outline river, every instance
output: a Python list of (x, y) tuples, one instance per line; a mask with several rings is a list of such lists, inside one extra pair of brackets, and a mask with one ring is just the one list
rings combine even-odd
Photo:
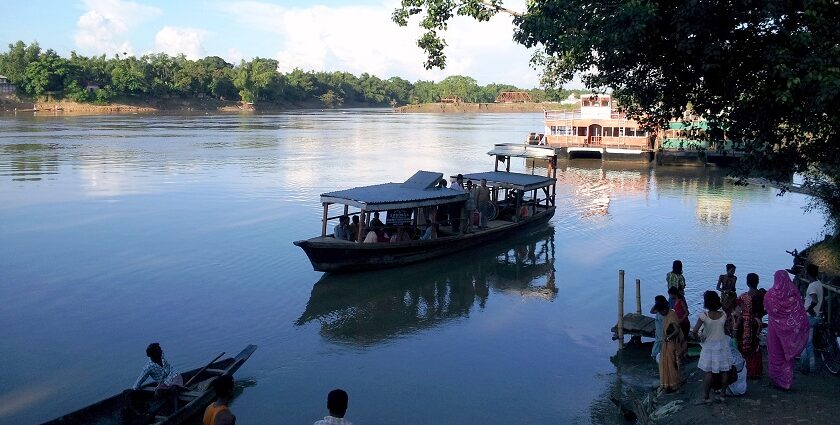
[[(404, 180), (419, 169), (449, 173), (485, 171), (494, 166), (486, 152), (496, 143), (521, 142), (528, 132), (542, 129), (541, 114), (395, 114), (385, 110), (342, 110), (263, 115), (0, 116), (0, 323), (3, 339), (0, 349), (0, 424), (30, 424), (50, 419), (131, 386), (146, 360), (144, 349), (149, 342), (160, 342), (169, 360), (181, 371), (207, 362), (223, 350), (232, 355), (251, 342), (260, 347), (236, 376), (244, 390), (231, 407), (241, 423), (308, 424), (326, 415), (326, 392), (339, 386), (351, 394), (347, 418), (357, 424), (468, 424), (613, 423), (618, 419), (607, 397), (623, 387), (611, 358), (617, 349), (609, 331), (616, 318), (617, 270), (626, 269), (628, 282), (641, 278), (644, 311), (665, 288), (664, 277), (674, 259), (683, 260), (693, 318), (699, 311), (703, 291), (712, 288), (728, 262), (737, 264), (738, 290), (744, 290), (747, 272), (759, 273), (762, 286), (770, 287), (773, 271), (792, 264), (786, 249), (801, 248), (822, 235), (822, 216), (802, 211), (808, 199), (796, 193), (779, 197), (774, 189), (730, 184), (716, 169), (646, 167), (583, 161), (559, 166), (557, 213), (548, 226), (525, 235), (429, 263), (389, 271), (328, 277), (313, 271), (305, 255), (291, 242), (320, 233), (320, 192), (361, 185)], [(633, 291), (628, 289), (626, 311), (634, 310)], [(556, 292), (545, 287), (554, 269)], [(514, 171), (533, 166), (514, 159)], [(657, 383), (655, 373), (641, 385)]]

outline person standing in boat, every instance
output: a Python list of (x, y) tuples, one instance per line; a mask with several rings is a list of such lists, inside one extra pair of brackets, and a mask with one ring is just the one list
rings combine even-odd
[(384, 227), (384, 223), (380, 220), (380, 215), (378, 211), (377, 211), (373, 213), (373, 217), (370, 221), (370, 223), (369, 228), (370, 228), (377, 231), (383, 228)]
[(490, 212), (490, 193), (486, 179), (482, 179), (477, 191), (477, 203), (480, 214), (479, 229), (486, 229)]
[(359, 220), (359, 216), (357, 215), (353, 215), (352, 218), (352, 224), (349, 225), (350, 238), (349, 240), (353, 242), (356, 242), (358, 237), (360, 221)]
[(473, 214), (477, 207), (477, 188), (473, 184), (472, 180), (468, 180), (466, 184), (466, 190), (469, 194), (469, 197), (466, 202), (465, 207), (467, 218), (464, 223), (463, 227), (464, 229), (464, 233), (470, 233), (473, 222)]
[(203, 418), (203, 425), (235, 425), (236, 419), (229, 407), (234, 395), (234, 381), (232, 375), (223, 375), (212, 381), (212, 386), (217, 397), (216, 401), (207, 406)]
[[(462, 223), (466, 218), (466, 210), (464, 202), (460, 202), (452, 205), (451, 224), (453, 234), (454, 233), (462, 233)], [(451, 185), (451, 189), (462, 192), (464, 191), (463, 182), (463, 175), (459, 173), (456, 177), (456, 181)]]
[(146, 354), (149, 358), (140, 375), (131, 389), (138, 390), (149, 377), (158, 384), (155, 390), (155, 396), (159, 397), (162, 392), (170, 390), (177, 386), (183, 386), (183, 381), (182, 377), (169, 363), (164, 357), (162, 349), (158, 343), (150, 343), (146, 350)]

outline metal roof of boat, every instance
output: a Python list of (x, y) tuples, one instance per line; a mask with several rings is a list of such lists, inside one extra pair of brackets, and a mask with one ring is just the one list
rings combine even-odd
[(387, 183), (335, 191), (321, 194), (321, 202), (337, 203), (357, 207), (364, 210), (373, 211), (423, 207), (467, 200), (468, 196), (466, 192), (448, 188), (437, 188), (437, 184), (442, 178), (444, 174), (425, 171), (419, 171), (403, 183)]
[(543, 146), (538, 146), (522, 144), (495, 144), (494, 149), (488, 152), (488, 155), (531, 158), (537, 158), (548, 159), (557, 156), (557, 152), (554, 148)]
[(486, 179), (489, 186), (497, 186), (527, 191), (553, 185), (556, 179), (544, 176), (519, 173), (500, 171), (492, 171), (490, 172), (472, 173), (463, 175), (464, 180), (471, 180), (476, 184), (482, 179)]

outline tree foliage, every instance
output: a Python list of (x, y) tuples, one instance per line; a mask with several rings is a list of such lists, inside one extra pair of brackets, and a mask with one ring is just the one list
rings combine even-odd
[[(385, 79), (365, 73), (358, 76), (345, 72), (309, 72), (297, 69), (287, 73), (278, 72), (278, 63), (275, 59), (256, 58), (234, 66), (216, 55), (190, 61), (182, 55), (148, 54), (138, 58), (133, 56), (108, 58), (104, 55), (88, 57), (72, 52), (67, 60), (51, 50), (43, 52), (36, 42), (28, 45), (20, 41), (9, 45), (9, 51), (0, 54), (0, 74), (6, 75), (25, 95), (40, 96), (48, 93), (55, 97), (65, 97), (75, 101), (105, 103), (116, 100), (136, 100), (174, 97), (187, 98), (200, 98), (294, 105), (335, 107), (346, 106), (387, 106), (437, 102), (444, 96), (458, 96), (467, 101), (492, 103), (501, 90), (521, 90), (512, 85), (492, 83), (481, 87), (472, 77), (450, 76), (439, 82), (425, 81), (410, 82), (397, 76)], [(539, 101), (561, 100), (568, 93), (556, 90), (530, 89), (531, 97)]]
[[(835, 0), (786, 1), (678, 0), (649, 1), (629, 0), (531, 0), (523, 13), (514, 13), (514, 41), (537, 50), (532, 63), (542, 70), (543, 83), (553, 88), (579, 74), (586, 85), (595, 90), (610, 90), (629, 115), (653, 127), (684, 116), (687, 111), (708, 120), (713, 131), (726, 132), (727, 137), (744, 143), (747, 155), (736, 170), (739, 177), (758, 171), (779, 181), (788, 181), (794, 172), (805, 176), (807, 185), (817, 190), (825, 206), (840, 205), (840, 137), (840, 43), (840, 4)], [(417, 42), (428, 54), (427, 67), (445, 66), (445, 42), (439, 35), (454, 15), (467, 15), (482, 21), (502, 10), (500, 1), (453, 0), (403, 0), (392, 19), (405, 26), (413, 15), (420, 16), (420, 25), (426, 32)]]

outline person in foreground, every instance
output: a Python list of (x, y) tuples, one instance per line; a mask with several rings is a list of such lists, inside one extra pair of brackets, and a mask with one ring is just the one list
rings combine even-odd
[(216, 401), (207, 406), (203, 418), (203, 425), (235, 425), (236, 419), (234, 414), (230, 411), (229, 406), (232, 400), (234, 393), (234, 381), (232, 375), (223, 375), (213, 380), (212, 385), (217, 397)]
[(132, 389), (137, 391), (149, 377), (158, 384), (155, 390), (155, 396), (160, 397), (162, 393), (172, 390), (176, 387), (183, 386), (183, 381), (182, 377), (169, 363), (164, 357), (162, 349), (158, 343), (150, 343), (146, 350), (146, 354), (149, 358), (140, 375), (135, 382)]
[(329, 392), (327, 399), (327, 407), (329, 412), (329, 416), (324, 417), (324, 419), (316, 421), (313, 425), (352, 425), (352, 423), (344, 419), (348, 406), (348, 395), (344, 390), (336, 389)]
[(792, 384), (793, 378), (794, 357), (801, 353), (807, 342), (809, 334), (809, 322), (798, 290), (792, 283), (787, 271), (779, 269), (774, 276), (774, 285), (766, 294), (764, 298), (764, 306), (768, 315), (767, 347), (768, 351), (768, 371), (770, 379), (772, 385), (780, 389), (789, 390)]
[[(704, 307), (707, 311), (700, 315), (692, 332), (695, 338), (701, 340), (701, 352), (698, 367), (705, 372), (703, 383), (704, 393), (704, 398), (697, 403), (703, 404), (711, 403), (710, 394), (714, 382), (726, 382), (723, 376), (732, 368), (731, 348), (731, 339), (725, 332), (726, 313), (720, 311), (722, 307), (720, 298), (716, 292), (707, 290), (704, 294)], [(728, 384), (723, 384), (717, 401), (723, 402)], [(698, 338), (698, 331), (703, 326), (703, 338)]]
[(664, 318), (662, 325), (663, 331), (662, 343), (659, 362), (660, 390), (668, 392), (674, 391), (678, 389), (682, 382), (680, 371), (680, 363), (682, 355), (682, 348), (684, 337), (679, 325), (679, 320), (675, 312), (669, 308), (668, 300), (663, 296), (657, 296), (653, 309), (658, 315)]
[(736, 331), (739, 350), (746, 362), (747, 377), (753, 379), (760, 378), (762, 374), (763, 366), (762, 354), (759, 346), (759, 334), (762, 326), (760, 318), (762, 314), (763, 306), (759, 299), (760, 294), (758, 289), (759, 281), (759, 276), (754, 273), (749, 273), (746, 278), (748, 290), (739, 296), (737, 303), (741, 310), (741, 319), (739, 323), (739, 329)]
[(813, 340), (814, 334), (814, 327), (821, 322), (821, 307), (824, 297), (822, 283), (818, 279), (819, 269), (817, 265), (813, 264), (808, 264), (806, 270), (810, 282), (806, 289), (804, 303), (804, 307), (808, 315), (808, 319), (810, 328), (808, 341), (800, 357), (800, 368), (803, 373), (816, 373), (816, 368)]

